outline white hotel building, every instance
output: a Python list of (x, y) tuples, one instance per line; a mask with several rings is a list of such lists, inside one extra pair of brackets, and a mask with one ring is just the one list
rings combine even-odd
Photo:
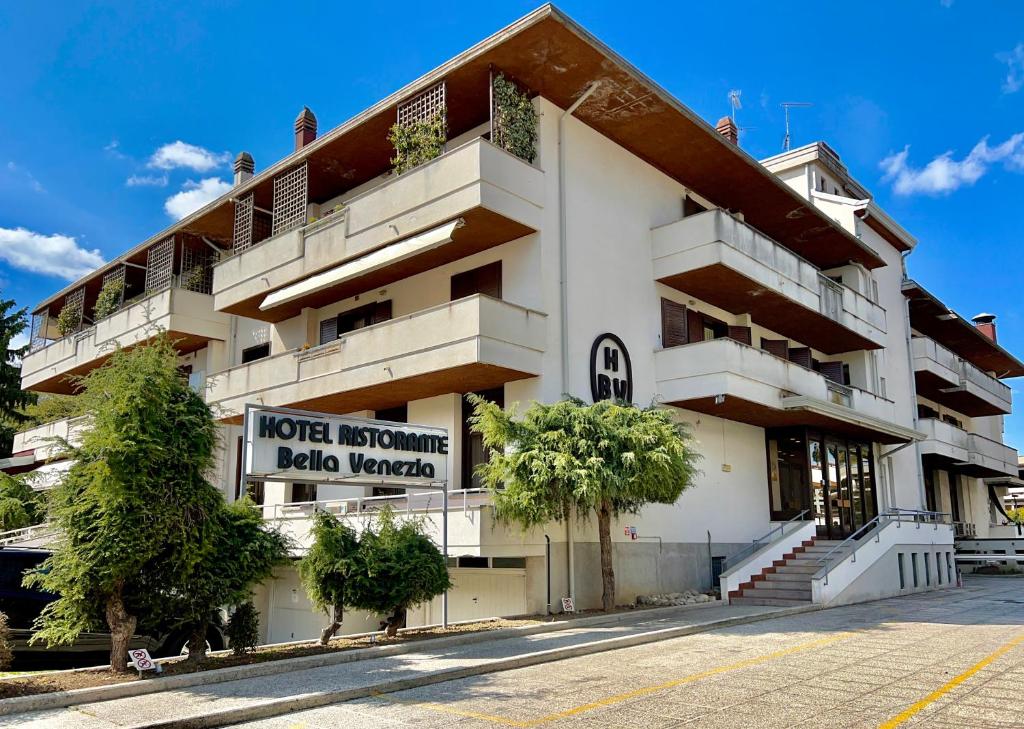
[[(296, 537), (302, 552), (314, 503), (359, 523), (384, 499), (440, 524), (439, 495), (390, 496), (386, 485), (242, 484), (240, 417), (246, 404), (289, 407), (448, 428), (449, 550), (453, 567), (450, 619), (559, 610), (559, 598), (572, 594), (581, 608), (600, 604), (598, 547), (594, 523), (553, 524), (528, 532), (497, 522), (471, 471), (486, 455), (466, 427), (465, 393), (479, 392), (508, 407), (574, 395), (591, 400), (592, 346), (602, 373), (604, 346), (620, 350), (620, 380), (628, 354), (633, 403), (661, 403), (690, 425), (703, 458), (699, 477), (674, 505), (651, 506), (620, 518), (613, 530), (619, 602), (644, 594), (720, 587), (732, 601), (843, 602), (950, 585), (955, 536), (999, 536), (1003, 519), (995, 505), (1017, 474), (1017, 452), (1002, 443), (1002, 417), (1010, 412), (1010, 391), (998, 378), (1024, 374), (1024, 364), (998, 345), (990, 318), (971, 325), (907, 277), (905, 261), (917, 242), (871, 200), (828, 146), (819, 142), (759, 162), (740, 149), (728, 118), (715, 129), (552, 6), (544, 6), (320, 137), (308, 109), (296, 120), (294, 153), (254, 174), (252, 157), (238, 155), (233, 190), (39, 304), (34, 310), (31, 350), (23, 360), (23, 386), (42, 393), (69, 392), (66, 377), (100, 366), (112, 346), (143, 342), (158, 324), (178, 340), (182, 365), (223, 422), (223, 455), (216, 479), (229, 500), (250, 489), (268, 518)], [(520, 159), (493, 144), (492, 79), (500, 72), (529, 93), (539, 118), (535, 160)], [(258, 591), (268, 641), (315, 637), (322, 625), (289, 567)], [(391, 171), (390, 126), (445, 109), (449, 136), (443, 155), (398, 176)], [(40, 437), (70, 427), (60, 421), (19, 435), (8, 468), (55, 471)], [(124, 279), (125, 300), (118, 312), (93, 322), (95, 296), (111, 276)], [(879, 518), (871, 539), (852, 540), (824, 559), (841, 540), (893, 509), (951, 513)], [(81, 330), (61, 338), (54, 319), (68, 305), (85, 315)], [(435, 603), (420, 609), (411, 622), (437, 622)], [(343, 631), (356, 632), (376, 625), (350, 615)]]

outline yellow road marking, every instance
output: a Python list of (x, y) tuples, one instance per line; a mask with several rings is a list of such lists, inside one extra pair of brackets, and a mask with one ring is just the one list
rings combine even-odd
[(967, 670), (955, 677), (902, 712), (879, 726), (879, 729), (893, 729), (900, 725), (980, 671), (1000, 657), (1024, 642), (1024, 634), (1021, 634), (992, 653)]
[(410, 705), (441, 712), (478, 719), (521, 729), (530, 729), (558, 720), (600, 708), (605, 708), (632, 699), (697, 681), (710, 677), (756, 665), (842, 640), (854, 634), (853, 632), (842, 632), (826, 638), (813, 640), (770, 653), (692, 674), (666, 682), (615, 695), (565, 710), (546, 715), (530, 720), (517, 720), (506, 717), (456, 709), (435, 703), (422, 703), (415, 701), (402, 700), (382, 694), (375, 694), (375, 697), (392, 703)]

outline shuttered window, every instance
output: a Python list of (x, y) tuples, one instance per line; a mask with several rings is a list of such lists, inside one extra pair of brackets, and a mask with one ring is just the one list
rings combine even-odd
[(692, 309), (686, 310), (687, 332), (687, 338), (688, 342), (699, 342), (704, 340), (704, 328), (703, 317), (701, 313)]
[(335, 316), (320, 322), (319, 344), (325, 344), (335, 340), (338, 338), (337, 317)]
[[(391, 300), (372, 303), (343, 312), (336, 318), (335, 333), (335, 339), (347, 333), (375, 324), (387, 321), (392, 318), (392, 304)], [(321, 327), (322, 336), (324, 331), (324, 325), (322, 322)]]
[(667, 299), (661, 298), (662, 329), (662, 347), (667, 348), (687, 344), (687, 307), (683, 305)]
[(728, 334), (729, 338), (747, 345), (752, 345), (752, 337), (751, 328), (746, 326), (738, 326), (730, 325), (728, 328)]
[(451, 276), (451, 300), (453, 301), (477, 294), (481, 294), (500, 299), (502, 294), (502, 269), (501, 260)]
[(819, 370), (824, 377), (834, 382), (841, 384), (845, 384), (844, 379), (843, 363), (836, 361), (827, 361), (819, 363)]
[(812, 369), (812, 357), (810, 348), (803, 347), (788, 348), (788, 357), (790, 361), (808, 369)]
[(788, 358), (788, 340), (781, 340), (767, 339), (762, 337), (760, 341), (761, 349), (784, 359)]

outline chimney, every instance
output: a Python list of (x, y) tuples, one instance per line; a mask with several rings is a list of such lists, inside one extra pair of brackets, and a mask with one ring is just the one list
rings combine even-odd
[(304, 107), (302, 111), (295, 120), (295, 151), (299, 150), (317, 138), (317, 121), (315, 116), (308, 107)]
[(234, 185), (237, 186), (247, 181), (253, 177), (254, 171), (254, 161), (251, 155), (243, 150), (236, 158), (233, 165), (234, 173)]
[(993, 342), (997, 342), (995, 322), (996, 315), (988, 313), (982, 313), (971, 318), (975, 326), (979, 331)]
[(732, 118), (728, 116), (720, 118), (716, 126), (716, 130), (724, 137), (734, 144), (738, 144), (738, 128)]

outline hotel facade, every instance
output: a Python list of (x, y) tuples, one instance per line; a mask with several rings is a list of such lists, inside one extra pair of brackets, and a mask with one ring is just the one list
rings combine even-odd
[[(166, 329), (177, 342), (182, 370), (215, 410), (224, 434), (215, 481), (231, 501), (249, 492), (269, 522), (293, 536), (301, 557), (314, 509), (326, 509), (358, 527), (383, 503), (424, 519), (439, 538), (443, 514), (438, 492), (404, 492), (380, 483), (244, 482), (242, 418), (246, 406), (294, 408), (447, 429), (450, 620), (559, 610), (566, 595), (583, 608), (600, 605), (597, 531), (594, 522), (555, 523), (529, 531), (498, 521), (472, 470), (488, 456), (467, 425), (466, 393), (478, 393), (504, 406), (629, 394), (632, 403), (663, 405), (689, 426), (701, 455), (700, 474), (677, 502), (619, 516), (612, 528), (619, 603), (652, 593), (720, 589), (723, 599), (764, 604), (837, 603), (946, 587), (955, 582), (954, 539), (1003, 536), (1002, 498), (1017, 477), (1017, 453), (1002, 442), (1002, 418), (1011, 411), (1010, 390), (999, 379), (1024, 374), (1024, 365), (997, 343), (992, 315), (965, 321), (907, 275), (906, 261), (917, 241), (877, 206), (824, 142), (757, 161), (741, 149), (729, 118), (712, 127), (556, 9), (546, 5), (323, 135), (308, 108), (295, 120), (295, 152), (256, 173), (249, 154), (237, 156), (233, 190), (34, 307), (31, 347), (22, 364), (23, 387), (42, 393), (70, 393), (67, 377), (99, 366), (115, 345), (132, 346)], [(325, 619), (312, 611), (293, 568), (285, 568), (257, 590), (265, 641), (315, 638)], [(388, 129), (439, 115), (447, 120), (447, 139), (441, 155), (397, 175)], [(52, 485), (69, 464), (51, 461), (45, 437), (88, 427), (88, 416), (19, 433), (7, 471), (36, 471), (40, 487)], [(497, 80), (511, 81), (531, 102), (538, 122), (532, 152), (510, 153)], [(112, 280), (124, 291), (116, 312), (94, 317), (98, 294)], [(411, 613), (411, 624), (439, 622), (440, 600)], [(343, 633), (376, 628), (369, 615), (347, 615)], [(82, 324), (62, 336), (55, 320), (71, 306)]]

